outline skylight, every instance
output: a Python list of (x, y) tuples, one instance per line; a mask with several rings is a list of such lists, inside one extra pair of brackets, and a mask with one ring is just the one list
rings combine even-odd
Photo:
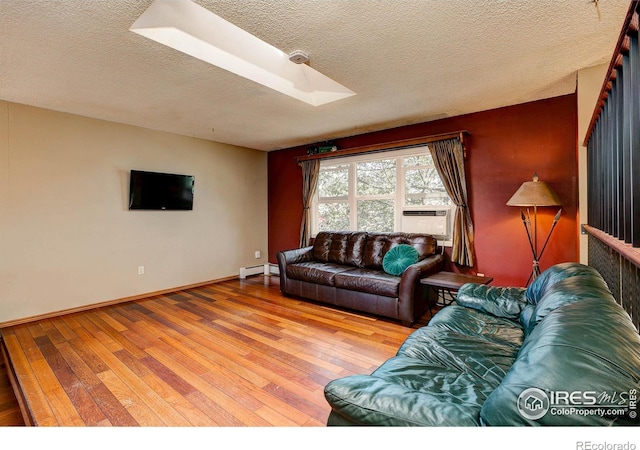
[(289, 55), (189, 0), (155, 0), (130, 28), (131, 31), (270, 88), (314, 106), (318, 106), (355, 95), (354, 92), (305, 64), (297, 64), (289, 59)]

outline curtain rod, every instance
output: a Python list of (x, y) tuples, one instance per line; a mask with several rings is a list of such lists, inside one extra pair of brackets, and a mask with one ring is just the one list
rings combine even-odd
[(455, 132), (426, 136), (383, 143), (338, 150), (331, 152), (321, 153), (310, 155), (301, 156), (296, 158), (298, 163), (305, 161), (317, 159), (324, 159), (335, 158), (363, 153), (367, 153), (399, 148), (403, 148), (422, 145), (427, 143), (456, 138), (459, 138), (463, 146), (465, 158), (466, 157), (465, 138), (469, 133), (465, 130)]

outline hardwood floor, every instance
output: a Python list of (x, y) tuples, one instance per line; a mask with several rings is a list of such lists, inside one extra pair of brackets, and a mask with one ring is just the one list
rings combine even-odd
[[(397, 323), (281, 296), (276, 276), (240, 279), (3, 329), (2, 334), (30, 415), (26, 422), (44, 426), (324, 426), (330, 409), (323, 396), (323, 388), (330, 380), (347, 375), (369, 373), (395, 353), (402, 342), (413, 330)], [(3, 372), (0, 400), (0, 425), (19, 425), (16, 415), (17, 402), (6, 394), (6, 376)]]
[(25, 424), (16, 398), (8, 377), (7, 368), (3, 356), (0, 351), (0, 426), (24, 426)]

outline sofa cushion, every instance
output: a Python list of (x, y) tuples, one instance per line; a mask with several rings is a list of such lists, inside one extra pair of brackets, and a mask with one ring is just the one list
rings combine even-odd
[(401, 242), (412, 246), (418, 251), (419, 257), (418, 259), (421, 260), (429, 256), (433, 255), (437, 253), (437, 239), (430, 235), (419, 234), (411, 233), (407, 233), (404, 238), (404, 242)]
[(391, 426), (478, 426), (478, 413), (484, 399), (490, 391), (483, 392), (479, 398), (468, 395), (476, 388), (480, 391), (484, 391), (487, 385), (483, 380), (471, 372), (461, 373), (456, 369), (448, 368), (419, 359), (402, 356), (398, 356), (388, 360), (370, 376), (354, 375), (330, 382), (325, 388), (325, 397), (332, 406), (333, 413), (346, 417), (353, 423), (360, 425)]
[(485, 312), (498, 317), (503, 317), (511, 319), (518, 319), (522, 311), (527, 305), (525, 298), (525, 289), (517, 287), (496, 287), (482, 284), (472, 283), (466, 283), (458, 291), (455, 302), (459, 305)]
[(564, 279), (582, 275), (594, 276), (597, 278), (602, 278), (600, 274), (592, 267), (572, 262), (568, 262), (555, 265), (546, 270), (535, 279), (527, 288), (526, 295), (527, 302), (535, 305), (545, 294), (547, 289), (559, 281)]
[[(640, 383), (640, 337), (626, 312), (610, 298), (587, 298), (551, 310), (525, 340), (518, 357), (498, 388), (488, 398), (481, 410), (482, 424), (497, 426), (545, 425), (566, 426), (640, 425), (637, 418), (631, 417), (627, 414), (604, 416), (589, 406), (595, 396), (598, 406), (627, 407), (631, 390), (639, 391)], [(547, 396), (549, 404), (544, 406), (544, 400), (536, 410), (525, 411), (530, 417), (525, 417), (518, 408), (520, 399), (525, 400), (530, 388), (536, 390), (537, 395)], [(560, 405), (559, 411), (551, 405), (552, 394), (563, 394), (554, 406)], [(574, 394), (574, 399), (569, 404), (564, 393)], [(538, 412), (543, 416), (535, 418), (531, 411)], [(576, 406), (573, 412), (563, 406)], [(590, 393), (589, 398), (583, 397), (583, 393)]]
[(405, 271), (407, 267), (418, 262), (419, 254), (415, 248), (407, 244), (399, 244), (389, 250), (383, 257), (383, 270), (390, 275), (399, 276)]
[(305, 262), (287, 265), (286, 272), (287, 277), (297, 280), (329, 286), (334, 286), (334, 278), (336, 274), (353, 269), (353, 267), (321, 262), (309, 261), (311, 262)]
[(398, 355), (404, 355), (434, 362), (438, 361), (442, 366), (455, 367), (461, 371), (472, 371), (496, 388), (515, 360), (524, 338), (522, 329), (517, 322), (483, 313), (473, 309), (453, 305), (438, 312), (431, 320), (428, 326), (418, 329), (408, 337), (398, 351)]
[(416, 249), (419, 256), (418, 261), (436, 253), (437, 247), (437, 241), (433, 236), (398, 232), (399, 233), (368, 233), (364, 247), (363, 266), (366, 268), (383, 270), (383, 260), (386, 253), (392, 248), (398, 245), (403, 244), (410, 245)]
[(329, 253), (333, 236), (333, 233), (327, 232), (319, 232), (314, 239), (313, 243), (312, 252), (312, 256), (313, 260), (325, 263), (329, 261)]
[(363, 264), (365, 268), (382, 270), (382, 266), (384, 255), (391, 247), (394, 237), (397, 239), (397, 233), (393, 233), (391, 234), (369, 234), (366, 239), (363, 260)]
[(544, 296), (539, 300), (533, 309), (527, 323), (522, 319), (527, 335), (538, 324), (552, 311), (563, 306), (579, 301), (590, 298), (601, 298), (615, 301), (613, 296), (610, 292), (605, 281), (599, 276), (587, 275), (579, 275), (568, 278), (562, 279), (546, 289)]
[(314, 259), (318, 261), (344, 265), (350, 265), (358, 267), (362, 267), (365, 241), (367, 236), (367, 232), (319, 232), (314, 241), (312, 252)]
[(357, 375), (342, 378), (329, 383), (325, 389), (325, 396), (331, 405), (335, 415), (347, 418), (352, 423), (371, 425), (414, 426), (478, 426), (482, 403), (500, 383), (515, 359), (522, 340), (522, 330), (515, 322), (502, 318), (492, 317), (475, 310), (456, 306), (451, 306), (440, 311), (427, 326), (417, 330), (410, 335), (394, 357), (389, 359), (369, 376)]
[(399, 294), (399, 285), (401, 280), (399, 277), (388, 274), (378, 270), (366, 269), (352, 269), (354, 270), (343, 271), (334, 275), (334, 286), (338, 288), (396, 298)]
[[(330, 382), (325, 388), (325, 397), (332, 407), (332, 414), (347, 418), (350, 424), (382, 426), (478, 426), (478, 413), (482, 402), (463, 394), (473, 385), (482, 385), (482, 381), (472, 374), (461, 374), (455, 370), (430, 365), (423, 361), (402, 356), (391, 359), (372, 376), (357, 375), (346, 377)], [(451, 392), (443, 392), (440, 386), (451, 386)]]

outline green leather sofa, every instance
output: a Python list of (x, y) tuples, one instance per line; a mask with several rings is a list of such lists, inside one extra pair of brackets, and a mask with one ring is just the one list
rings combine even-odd
[(640, 425), (637, 416), (640, 406), (637, 398), (640, 391), (640, 337), (629, 316), (616, 302), (599, 273), (593, 268), (575, 263), (563, 263), (546, 270), (527, 289), (468, 284), (460, 289), (455, 304), (440, 310), (425, 327), (418, 329), (407, 338), (395, 356), (385, 362), (370, 375), (352, 375), (332, 381), (325, 386), (325, 397), (332, 408), (327, 425), (422, 426), (507, 426), (538, 425), (581, 426)]

